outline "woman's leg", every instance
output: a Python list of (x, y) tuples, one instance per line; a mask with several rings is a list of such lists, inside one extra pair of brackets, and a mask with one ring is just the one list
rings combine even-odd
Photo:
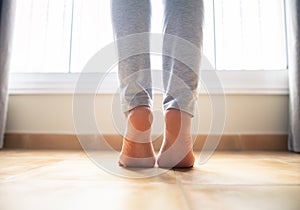
[(192, 149), (192, 141), (190, 131), (191, 118), (194, 114), (196, 100), (197, 98), (198, 76), (199, 71), (202, 42), (203, 8), (203, 0), (164, 0), (165, 7), (164, 16), (164, 34), (163, 57), (163, 78), (165, 93), (163, 104), (165, 111), (165, 134), (164, 141), (158, 159), (158, 163), (160, 167), (191, 167), (194, 163), (194, 157)]
[[(127, 118), (127, 128), (124, 136), (122, 149), (119, 162), (121, 166), (136, 167), (152, 167), (155, 163), (154, 153), (150, 137), (150, 132), (152, 120), (152, 115), (151, 111), (152, 101), (151, 79), (149, 46), (149, 35), (146, 33), (134, 39), (136, 34), (140, 34), (146, 32), (150, 32), (151, 8), (150, 0), (112, 0), (111, 3), (113, 29), (119, 58), (118, 71), (120, 86), (121, 107)], [(142, 51), (144, 53), (138, 53)]]
[[(150, 32), (151, 20), (151, 5), (150, 0), (111, 0), (111, 5), (112, 21), (114, 36), (116, 41), (116, 45), (119, 57), (118, 72), (120, 84), (121, 103), (122, 109), (124, 113), (138, 106), (144, 105), (147, 106), (151, 106), (152, 102), (151, 81), (149, 45), (149, 35), (146, 33), (142, 36), (133, 37), (137, 34), (140, 34), (146, 32)], [(138, 54), (134, 55), (135, 52), (139, 52), (144, 51), (147, 53)]]

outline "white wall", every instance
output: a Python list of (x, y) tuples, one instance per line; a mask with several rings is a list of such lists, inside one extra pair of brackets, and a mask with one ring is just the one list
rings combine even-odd
[[(73, 124), (72, 109), (72, 95), (46, 95), (10, 95), (9, 101), (8, 120), (6, 132), (13, 133), (64, 133), (71, 134), (75, 132)], [(227, 104), (226, 109), (227, 116), (224, 133), (229, 134), (287, 134), (288, 108), (288, 95), (226, 95)], [(113, 107), (114, 95), (103, 94), (97, 96), (95, 102), (97, 123), (98, 121), (101, 131), (106, 134), (115, 134), (119, 131), (115, 129), (114, 122), (118, 125), (121, 124), (121, 131), (122, 133), (124, 119), (120, 117), (113, 121), (112, 112), (117, 113), (118, 107)], [(200, 117), (195, 117), (194, 122), (194, 126), (200, 121), (200, 130), (194, 130), (195, 133), (207, 134), (209, 130), (212, 112), (209, 97), (205, 95), (201, 95), (198, 100), (198, 106), (200, 113)], [(162, 95), (155, 95), (154, 105), (155, 115), (154, 133), (161, 133), (163, 129), (163, 118), (162, 113), (158, 111), (160, 108)]]

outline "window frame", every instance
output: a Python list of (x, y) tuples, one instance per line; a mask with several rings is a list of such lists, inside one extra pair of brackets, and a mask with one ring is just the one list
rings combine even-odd
[[(254, 94), (263, 95), (286, 95), (289, 93), (288, 86), (288, 70), (259, 70), (255, 71), (235, 70), (203, 70), (206, 71), (213, 71), (218, 77), (224, 90), (224, 94), (241, 94), (245, 95), (249, 94), (256, 95)], [(19, 74), (10, 74), (9, 90), (9, 94), (13, 95), (22, 94), (74, 94), (77, 81), (81, 73), (51, 73), (27, 74), (29, 73)], [(118, 82), (117, 72), (106, 74), (104, 82), (101, 85), (96, 94), (116, 94), (118, 87)], [(161, 73), (157, 71), (153, 76), (153, 80), (158, 80), (158, 74)], [(212, 86), (208, 88), (213, 91), (209, 94), (215, 94), (214, 89), (218, 88)], [(200, 87), (199, 92), (201, 94), (206, 94), (204, 89)], [(88, 79), (84, 85), (89, 85)], [(158, 93), (156, 90), (154, 93)]]

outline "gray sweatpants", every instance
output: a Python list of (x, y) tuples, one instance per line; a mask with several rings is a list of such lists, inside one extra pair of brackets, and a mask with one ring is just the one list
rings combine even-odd
[[(202, 44), (203, 6), (203, 0), (163, 0), (164, 4), (163, 35), (164, 33), (162, 54), (163, 64), (163, 76), (164, 94), (163, 105), (165, 111), (170, 108), (174, 108), (188, 113), (193, 116), (197, 97), (198, 77)], [(149, 36), (151, 24), (151, 0), (112, 0), (111, 3), (113, 28), (115, 39), (119, 40), (122, 39), (126, 40), (117, 44), (118, 54), (120, 58), (118, 66), (118, 72), (120, 84), (120, 92), (122, 111), (126, 112), (138, 106), (144, 105), (152, 107), (152, 83), (151, 76), (150, 55), (149, 51), (150, 45), (150, 40)], [(143, 34), (137, 38), (125, 38), (128, 37), (134, 37), (135, 34)], [(135, 51), (143, 53), (134, 53)]]

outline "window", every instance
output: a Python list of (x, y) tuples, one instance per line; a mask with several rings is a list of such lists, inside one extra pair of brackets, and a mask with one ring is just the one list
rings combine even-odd
[(281, 0), (215, 0), (215, 22), (216, 44), (216, 68), (221, 69), (240, 70), (238, 69), (257, 70), (287, 69), (286, 53), (284, 7), (284, 2)]
[(13, 40), (12, 61), (11, 72), (26, 73), (39, 72), (37, 73), (56, 72), (67, 73), (69, 68), (70, 50), (71, 45), (70, 38), (72, 26), (72, 0), (23, 0), (17, 2), (15, 22), (15, 28)]
[[(110, 0), (23, 0), (17, 2), (16, 20), (13, 44), (11, 72), (20, 74), (29, 73), (79, 73), (88, 59), (104, 46), (113, 41), (110, 12)], [(231, 70), (287, 70), (285, 18), (284, 7), (284, 0), (204, 0), (205, 8), (204, 39), (203, 52), (205, 59), (202, 63), (202, 69)], [(152, 31), (159, 34), (162, 29), (162, 22), (163, 8), (162, 1), (152, 0)], [(161, 60), (159, 56), (152, 55), (152, 69), (161, 69)]]

